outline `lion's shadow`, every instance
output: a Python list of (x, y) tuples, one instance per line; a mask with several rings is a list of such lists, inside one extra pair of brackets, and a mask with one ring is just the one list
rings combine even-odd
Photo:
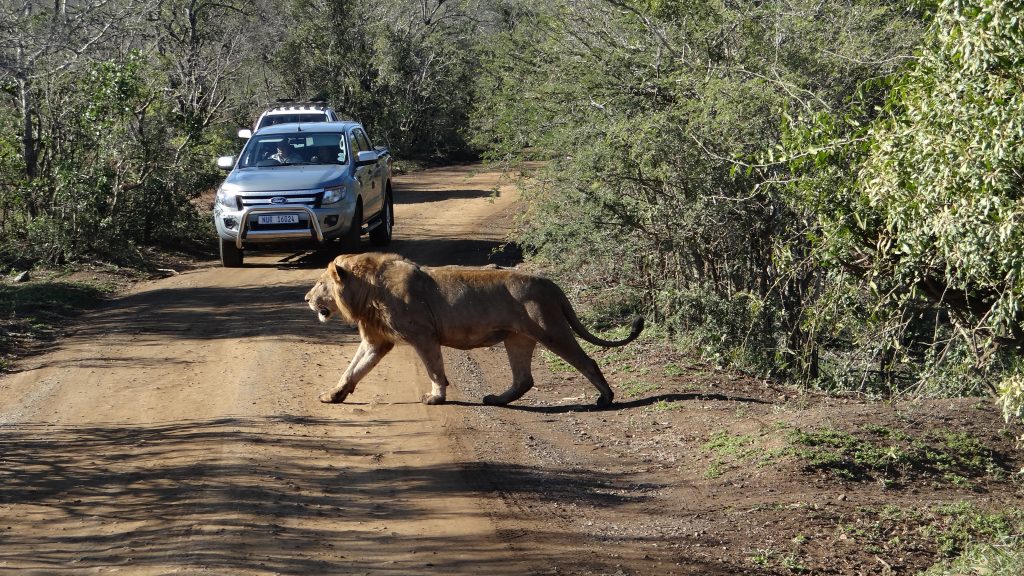
[[(510, 404), (503, 406), (492, 406), (497, 409), (509, 409), (527, 412), (547, 414), (558, 414), (578, 412), (590, 412), (611, 411), (640, 408), (657, 404), (661, 402), (706, 401), (722, 401), (755, 404), (771, 404), (772, 402), (755, 398), (733, 396), (715, 393), (667, 393), (623, 402), (617, 401), (610, 406), (603, 408), (599, 408), (594, 404), (569, 404), (542, 406), (537, 406), (517, 404)], [(462, 406), (491, 406), (478, 402), (448, 400), (447, 404)]]

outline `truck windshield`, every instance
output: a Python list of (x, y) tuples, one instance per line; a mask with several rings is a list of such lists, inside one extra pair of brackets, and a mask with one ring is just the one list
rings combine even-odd
[(301, 164), (345, 164), (347, 160), (347, 151), (341, 133), (320, 133), (296, 132), (283, 134), (258, 135), (250, 139), (243, 151), (238, 164), (238, 168), (267, 167)]

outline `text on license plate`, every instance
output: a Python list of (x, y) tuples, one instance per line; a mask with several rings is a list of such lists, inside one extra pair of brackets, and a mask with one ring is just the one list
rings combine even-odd
[(294, 224), (299, 222), (299, 216), (296, 214), (271, 214), (269, 215), (258, 215), (258, 223), (262, 225), (283, 224)]

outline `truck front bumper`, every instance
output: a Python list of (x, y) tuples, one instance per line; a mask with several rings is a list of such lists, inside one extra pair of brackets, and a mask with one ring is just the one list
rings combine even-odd
[[(240, 250), (247, 244), (267, 244), (300, 241), (308, 241), (321, 245), (328, 241), (343, 235), (351, 224), (355, 206), (340, 205), (327, 208), (314, 208), (295, 204), (290, 205), (258, 206), (249, 207), (239, 211), (225, 210), (218, 206), (213, 213), (219, 237), (232, 242)], [(257, 224), (259, 215), (294, 214), (299, 215), (299, 222), (293, 225), (277, 225), (270, 227), (264, 227)]]

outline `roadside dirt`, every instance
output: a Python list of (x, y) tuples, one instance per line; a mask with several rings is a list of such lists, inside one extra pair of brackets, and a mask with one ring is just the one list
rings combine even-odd
[[(613, 410), (591, 410), (595, 391), (582, 377), (536, 355), (537, 386), (513, 407), (481, 406), (482, 395), (503, 390), (510, 379), (504, 350), (446, 351), (450, 404), (431, 408), (417, 402), (430, 383), (411, 350), (399, 346), (342, 405), (320, 405), (316, 394), (337, 381), (359, 341), (354, 329), (336, 322), (321, 326), (301, 298), (329, 259), (321, 253), (247, 255), (245, 269), (225, 270), (211, 262), (166, 278), (145, 282), (84, 317), (48, 353), (21, 360), (13, 373), (0, 378), (0, 573), (25, 574), (553, 574), (915, 574), (940, 558), (944, 542), (933, 533), (966, 514), (947, 511), (961, 501), (978, 510), (1011, 510), (1023, 507), (1015, 439), (1022, 431), (1005, 426), (989, 402), (977, 399), (881, 403), (801, 392), (721, 371), (667, 353), (655, 337), (595, 355), (618, 394)], [(425, 264), (516, 265), (520, 255), (500, 246), (516, 210), (517, 190), (476, 167), (456, 167), (403, 175), (397, 183), (395, 251)], [(872, 439), (884, 452), (881, 468), (811, 459), (801, 435), (822, 430)], [(925, 457), (927, 447), (948, 457)]]

